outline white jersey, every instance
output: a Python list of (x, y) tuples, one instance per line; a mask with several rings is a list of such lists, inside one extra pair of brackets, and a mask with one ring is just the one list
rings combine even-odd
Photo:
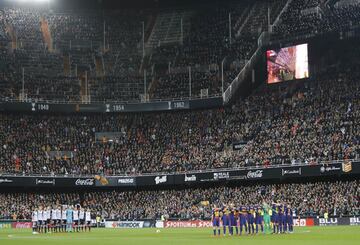
[(79, 213), (79, 218), (80, 220), (84, 220), (85, 218), (85, 214), (83, 210), (80, 210)]
[(79, 212), (76, 210), (74, 210), (73, 213), (73, 219), (76, 220), (74, 221), (79, 220)]
[(48, 210), (45, 210), (43, 214), (43, 219), (46, 220), (50, 219), (50, 214), (51, 216), (50, 212), (52, 211)]
[(57, 210), (53, 209), (51, 211), (51, 218), (52, 220), (56, 220), (57, 219), (56, 215), (56, 211)]
[(56, 209), (55, 212), (56, 213), (55, 216), (57, 220), (60, 220), (61, 218), (61, 210), (60, 209)]
[(87, 211), (86, 213), (85, 211), (85, 220), (87, 221), (91, 221), (91, 213)]
[(66, 210), (62, 210), (61, 213), (61, 218), (62, 220), (66, 220), (67, 219), (66, 216)]
[(38, 212), (37, 211), (33, 211), (32, 216), (32, 222), (37, 222), (38, 220)]
[(43, 219), (43, 211), (41, 210), (39, 211), (38, 212), (38, 221), (42, 221)]

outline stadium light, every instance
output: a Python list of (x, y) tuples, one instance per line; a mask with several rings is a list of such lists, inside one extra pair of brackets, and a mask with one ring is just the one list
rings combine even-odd
[(32, 3), (30, 2), (35, 3), (47, 3), (51, 1), (49, 0), (12, 0), (13, 2), (24, 3)]

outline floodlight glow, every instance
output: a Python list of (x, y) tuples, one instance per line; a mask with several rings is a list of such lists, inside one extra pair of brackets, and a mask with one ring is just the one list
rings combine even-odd
[(12, 0), (13, 2), (26, 3), (47, 3), (51, 0)]

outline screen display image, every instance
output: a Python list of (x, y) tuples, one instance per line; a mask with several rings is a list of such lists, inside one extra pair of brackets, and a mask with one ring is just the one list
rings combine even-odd
[(267, 82), (270, 84), (291, 80), (309, 78), (308, 61), (308, 44), (301, 44), (299, 45), (282, 48), (275, 50), (268, 50), (266, 54), (267, 58), (267, 69), (268, 77)]

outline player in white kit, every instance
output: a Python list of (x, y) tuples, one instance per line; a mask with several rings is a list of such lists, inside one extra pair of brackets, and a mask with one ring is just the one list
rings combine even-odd
[(55, 226), (55, 232), (59, 232), (60, 231), (61, 221), (61, 210), (59, 205), (55, 210), (55, 219), (56, 217)]
[(53, 232), (55, 231), (57, 217), (56, 216), (56, 210), (54, 205), (53, 208), (51, 210), (51, 220), (49, 225), (52, 233)]
[(87, 227), (90, 233), (91, 229), (91, 214), (90, 209), (87, 209), (85, 213), (85, 223), (86, 221), (85, 230), (85, 232)]
[(44, 230), (44, 212), (42, 207), (40, 207), (38, 213), (38, 228), (39, 232), (43, 232)]
[(78, 207), (75, 207), (73, 213), (73, 217), (74, 227), (75, 231), (79, 232), (79, 212), (77, 208)]
[(33, 234), (38, 234), (38, 211), (36, 208), (32, 213), (32, 226)]
[(85, 221), (85, 213), (83, 208), (80, 208), (79, 213), (79, 224), (81, 228), (81, 231), (84, 231)]
[(65, 205), (62, 207), (61, 214), (61, 232), (65, 232), (66, 230), (66, 223), (67, 219), (66, 212), (67, 207)]

